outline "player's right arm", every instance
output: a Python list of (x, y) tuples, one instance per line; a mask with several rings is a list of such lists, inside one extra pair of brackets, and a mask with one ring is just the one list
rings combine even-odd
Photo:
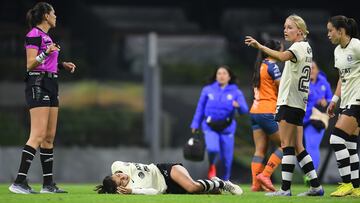
[(117, 193), (122, 194), (132, 194), (149, 195), (153, 195), (160, 194), (160, 191), (157, 190), (153, 188), (127, 188), (123, 186), (119, 186), (117, 189)]
[(341, 96), (341, 79), (339, 76), (339, 78), (336, 89), (334, 93), (334, 95), (327, 109), (327, 113), (330, 117), (334, 117), (335, 116), (334, 112), (336, 105), (338, 101)]
[(48, 46), (47, 50), (42, 53), (41, 52), (38, 56), (38, 50), (34, 48), (26, 48), (26, 66), (28, 71), (30, 71), (36, 67), (42, 62), (39, 57), (42, 54), (44, 54), (43, 57), (46, 57), (51, 53), (56, 50), (59, 51), (60, 49), (55, 45), (57, 44), (50, 44), (52, 45)]
[(294, 54), (290, 51), (287, 50), (282, 52), (283, 51), (279, 51), (273, 50), (261, 44), (256, 40), (250, 36), (246, 36), (245, 39), (245, 44), (253, 47), (260, 50), (268, 55), (273, 58), (277, 60), (282, 62), (290, 60), (294, 58), (295, 58)]

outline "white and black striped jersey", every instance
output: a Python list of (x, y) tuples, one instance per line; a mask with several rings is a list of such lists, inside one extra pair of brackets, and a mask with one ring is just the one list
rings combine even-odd
[(360, 39), (352, 38), (347, 46), (343, 48), (339, 45), (334, 49), (335, 67), (338, 69), (341, 82), (341, 99), (340, 108), (344, 108), (348, 107), (352, 105), (360, 105), (360, 90), (359, 92), (360, 84)]
[(134, 194), (161, 194), (166, 192), (167, 186), (164, 177), (161, 173), (157, 166), (153, 164), (145, 164), (128, 162), (116, 161), (111, 166), (112, 175), (113, 174), (118, 171), (126, 174), (131, 178), (126, 188), (131, 188)]
[(285, 65), (280, 82), (277, 101), (277, 106), (284, 105), (288, 106), (302, 109), (306, 112), (306, 107), (308, 96), (310, 77), (312, 58), (312, 50), (308, 42), (304, 41), (292, 43), (292, 46), (288, 50), (294, 54), (294, 58), (285, 62)]

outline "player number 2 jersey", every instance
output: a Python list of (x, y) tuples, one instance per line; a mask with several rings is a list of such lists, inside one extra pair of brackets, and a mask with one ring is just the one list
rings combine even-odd
[(343, 48), (339, 45), (335, 48), (334, 52), (335, 62), (335, 66), (339, 71), (340, 78), (341, 82), (341, 101), (340, 108), (345, 108), (351, 105), (360, 105), (360, 90), (359, 92), (360, 84), (360, 39), (352, 38), (347, 46)]
[(156, 190), (158, 194), (165, 193), (167, 186), (164, 177), (159, 170), (156, 165), (152, 164), (146, 165), (148, 164), (135, 163), (129, 162), (115, 161), (111, 167), (112, 174), (118, 171), (120, 171), (128, 175), (130, 178), (129, 184), (125, 187), (133, 189), (149, 189), (151, 188)]
[(288, 50), (294, 54), (294, 58), (285, 62), (285, 66), (282, 75), (279, 87), (279, 91), (277, 103), (278, 106), (282, 105), (286, 105), (291, 107), (303, 109), (306, 112), (306, 107), (308, 96), (310, 77), (312, 58), (312, 50), (308, 42), (304, 41), (292, 43), (292, 46)]

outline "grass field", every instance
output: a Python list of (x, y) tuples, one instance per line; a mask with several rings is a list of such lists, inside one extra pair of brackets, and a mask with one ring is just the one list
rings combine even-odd
[[(31, 202), (42, 203), (65, 202), (78, 203), (109, 202), (113, 203), (117, 202), (146, 203), (191, 203), (191, 202), (198, 203), (214, 203), (237, 202), (245, 203), (250, 202), (284, 202), (291, 203), (295, 202), (302, 203), (307, 201), (316, 202), (360, 202), (360, 198), (348, 197), (338, 198), (330, 197), (329, 195), (331, 191), (335, 190), (336, 186), (334, 185), (325, 185), (325, 197), (299, 197), (295, 196), (289, 197), (267, 197), (261, 192), (253, 193), (255, 192), (250, 192), (250, 185), (241, 185), (244, 191), (243, 196), (235, 196), (227, 194), (223, 195), (157, 195), (153, 196), (135, 195), (99, 195), (92, 191), (95, 185), (87, 184), (59, 184), (60, 187), (69, 191), (69, 194), (46, 194), (24, 195), (13, 194), (8, 191), (9, 184), (0, 184), (0, 203), (26, 203)], [(307, 189), (303, 185), (294, 185), (292, 189), (293, 195), (295, 195)], [(36, 191), (40, 191), (40, 185), (33, 185), (33, 187)]]

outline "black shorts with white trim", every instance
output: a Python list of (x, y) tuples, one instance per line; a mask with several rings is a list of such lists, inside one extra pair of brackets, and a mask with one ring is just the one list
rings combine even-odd
[(299, 126), (303, 126), (303, 120), (305, 113), (305, 111), (299, 108), (292, 107), (285, 105), (280, 105), (282, 106), (277, 106), (277, 109), (275, 117), (275, 121), (279, 122), (282, 120), (284, 120), (289, 123)]
[(349, 106), (345, 108), (341, 109), (341, 114), (353, 117), (357, 120), (358, 126), (359, 128), (360, 126), (360, 105), (352, 105), (350, 106)]

